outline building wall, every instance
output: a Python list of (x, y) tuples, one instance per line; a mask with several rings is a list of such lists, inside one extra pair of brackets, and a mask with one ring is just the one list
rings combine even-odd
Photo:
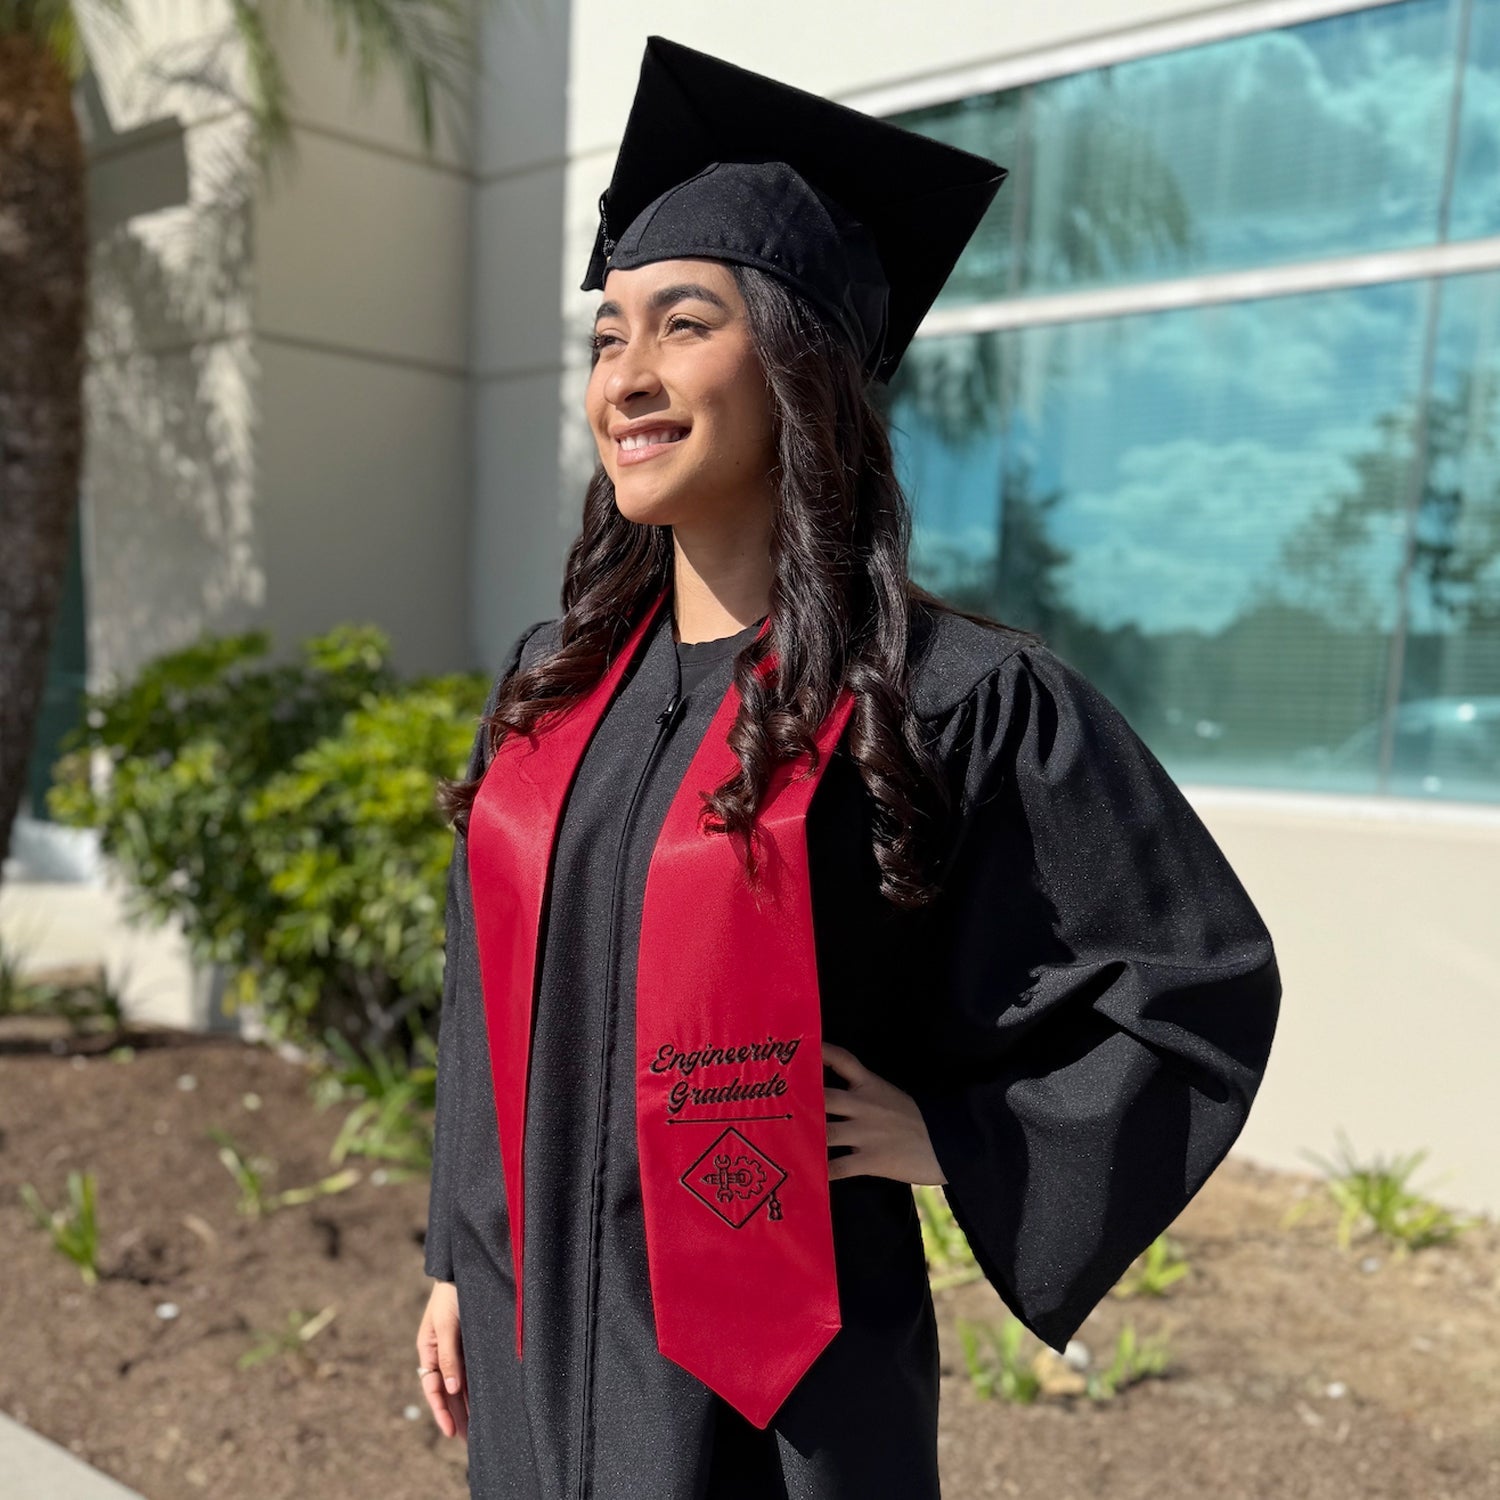
[(512, 6), (489, 8), (483, 36), (484, 83), (478, 103), (479, 140), (474, 198), (474, 273), (472, 277), (474, 520), (469, 542), (469, 591), (476, 661), (497, 667), (518, 632), (532, 621), (557, 614), (565, 550), (581, 524), (581, 491), (560, 481), (559, 457), (572, 417), (562, 388), (560, 311), (567, 275), (564, 204), (569, 172), (567, 141), (571, 7), (556, 0), (523, 0)]
[(159, 206), (160, 138), (107, 142), (109, 203), (123, 218), (97, 244), (89, 383), (89, 447), (83, 499), (92, 679), (122, 673), (207, 631), (265, 626), (280, 652), (342, 621), (370, 621), (388, 631), (400, 670), (443, 671), (470, 660), (466, 589), (452, 586), (455, 561), (464, 558), (471, 517), (470, 407), (471, 101), (465, 96), (441, 113), (435, 153), (424, 155), (395, 81), (361, 92), (352, 58), (339, 57), (322, 15), (300, 6), (277, 12), (275, 38), (289, 84), (294, 156), (278, 160), (268, 181), (252, 168), (245, 113), (204, 88), (152, 83), (151, 70), (202, 53), (243, 93), (243, 64), (223, 11), (192, 12), (154, 1), (140, 8), (140, 45), (96, 44), (101, 87), (113, 132), (180, 120), (187, 154), (187, 202)]
[(1494, 916), (1500, 861), (1500, 811), (1461, 804), (1445, 809), (1396, 798), (1374, 800), (1186, 786), (1186, 792), (1251, 894), (1273, 934), (1285, 984), (1280, 1021), (1268, 1072), (1237, 1151), (1274, 1167), (1317, 1172), (1306, 1152), (1336, 1160), (1342, 1130), (1362, 1160), (1428, 1151), (1412, 1183), (1449, 1205), (1500, 1213), (1500, 1167), (1493, 1146), (1500, 1120), (1493, 1070), (1500, 1053), (1500, 940)]
[(357, 84), (353, 58), (338, 56), (322, 14), (307, 6), (278, 12), (278, 42), (295, 102), (297, 158), (294, 174), (257, 192), (255, 324), (262, 382), (258, 479), (267, 573), (267, 611), (280, 640), (290, 642), (345, 620), (370, 620), (389, 632), (398, 669), (408, 672), (448, 671), (469, 657), (467, 601), (454, 569), (464, 555), (471, 516), (469, 313), (473, 185), (471, 103), (467, 96), (441, 107), (433, 155), (423, 153), (397, 81), (387, 75), (366, 95)]

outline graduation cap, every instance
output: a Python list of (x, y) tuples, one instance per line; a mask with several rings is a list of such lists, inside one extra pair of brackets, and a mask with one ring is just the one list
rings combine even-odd
[(704, 257), (740, 263), (774, 274), (832, 315), (862, 356), (869, 379), (887, 382), (1009, 170), (993, 162), (653, 34), (647, 38), (637, 89), (609, 187), (600, 199), (600, 223), (582, 290), (602, 289), (607, 272), (679, 257)]

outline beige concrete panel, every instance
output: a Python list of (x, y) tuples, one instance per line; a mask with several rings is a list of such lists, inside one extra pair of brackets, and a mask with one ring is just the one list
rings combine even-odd
[(474, 369), (481, 379), (553, 367), (557, 363), (561, 333), (559, 317), (565, 262), (563, 247), (565, 170), (558, 166), (498, 179), (477, 189), (475, 247), (473, 275)]
[(466, 600), (460, 571), (466, 550), (469, 506), (468, 397), (466, 381), (406, 366), (288, 346), (268, 340), (259, 345), (263, 366), (262, 436), (258, 488), (267, 585), (266, 619), (279, 649), (292, 650), (301, 639), (342, 622), (374, 622), (390, 635), (395, 663), (403, 673), (450, 671), (466, 667)]
[(468, 265), (471, 226), (469, 183), (460, 176), (312, 132), (298, 131), (298, 165), (258, 201), (256, 222), (257, 328), (264, 333), (427, 362), (453, 371), (464, 367), (469, 354)]
[(585, 382), (589, 361), (587, 344), (595, 309), (603, 296), (601, 291), (582, 292), (579, 288), (591, 256), (599, 224), (598, 199), (608, 184), (613, 160), (599, 155), (576, 160), (568, 170), (565, 198), (561, 303), (562, 360), (569, 370), (582, 371)]
[(435, 91), (432, 97), (434, 140), (430, 156), (421, 143), (414, 103), (409, 100), (404, 76), (384, 62), (374, 80), (362, 81), (352, 35), (342, 56), (325, 7), (301, 4), (278, 6), (267, 15), (289, 91), (288, 111), (297, 124), (318, 128), (417, 158), (418, 164), (440, 165), (467, 173), (473, 143), (474, 73), (478, 57), (471, 57), (469, 68), (452, 69), (460, 85), (454, 98)]
[(485, 8), (481, 42), (476, 169), (481, 180), (562, 161), (566, 154), (569, 40), (572, 6), (564, 0), (505, 0)]
[(476, 663), (485, 670), (496, 670), (520, 630), (533, 621), (557, 616), (565, 553), (581, 527), (583, 488), (559, 483), (559, 445), (564, 424), (583, 421), (566, 404), (558, 371), (479, 382), (476, 389), (475, 455), (475, 511), (470, 554), (470, 578)]
[(220, 635), (256, 624), (265, 594), (265, 564), (253, 465), (253, 430), (259, 373), (249, 339), (239, 338), (160, 355), (121, 355), (93, 363), (86, 372), (85, 406), (87, 425), (82, 492), (82, 546), (88, 603), (88, 654), (93, 681), (131, 676), (148, 658), (187, 645), (205, 631)]
[(1270, 1067), (1238, 1149), (1272, 1166), (1317, 1173), (1305, 1150), (1336, 1160), (1341, 1129), (1361, 1158), (1429, 1151), (1412, 1182), (1442, 1202), (1500, 1213), (1500, 1092), (1495, 1083), (1500, 1033), (1500, 811), (1480, 807), (1222, 792), (1188, 788), (1191, 798), (1257, 904), (1275, 942), (1285, 989)]
[(998, 5), (981, 0), (949, 0), (935, 25), (907, 0), (828, 0), (816, 5), (778, 0), (757, 6), (752, 25), (739, 7), (701, 5), (693, 0), (649, 0), (625, 7), (606, 0), (582, 0), (573, 7), (568, 137), (572, 155), (615, 148), (624, 127), (647, 35), (659, 34), (800, 87), (833, 97), (1172, 18), (1223, 8), (1187, 0), (1083, 0), (1065, 5)]

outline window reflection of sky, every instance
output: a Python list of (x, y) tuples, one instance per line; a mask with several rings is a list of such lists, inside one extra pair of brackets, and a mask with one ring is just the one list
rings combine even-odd
[(1500, 105), (1500, 6), (1493, 0), (1475, 0), (1463, 87), (1462, 112), (1451, 237), (1460, 239), (1500, 233)]
[[(1047, 292), (1434, 243), (1439, 238), (1442, 179), (1463, 35), (1464, 0), (1411, 0), (1147, 58), (902, 116), (901, 123), (994, 157), (1014, 169), (940, 299), (941, 306), (1005, 294)], [(1488, 0), (1472, 7), (1449, 237), (1465, 239), (1500, 232), (1500, 5)], [(1023, 247), (1010, 243), (1016, 220), (1025, 226)], [(1029, 120), (1024, 144), (1016, 138), (1017, 117)]]
[[(1001, 464), (1011, 450), (1033, 463), (1035, 487), (1065, 492), (1048, 523), (1049, 536), (1070, 554), (1065, 584), (1073, 611), (1106, 629), (1132, 621), (1145, 631), (1222, 629), (1264, 589), (1276, 585), (1276, 562), (1285, 539), (1353, 478), (1345, 458), (1376, 440), (1376, 417), (1408, 403), (1417, 381), (1420, 287), (1405, 284), (995, 334), (1021, 382), (1005, 435), (991, 430), (960, 446), (939, 439), (904, 402), (894, 414), (901, 474), (925, 532), (993, 551), (997, 542)], [(1389, 613), (1401, 537), (1393, 531), (1378, 543), (1366, 564)], [(920, 343), (908, 358), (926, 356)]]

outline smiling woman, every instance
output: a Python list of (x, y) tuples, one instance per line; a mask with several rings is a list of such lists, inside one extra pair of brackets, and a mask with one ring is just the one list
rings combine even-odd
[(426, 1269), (437, 1281), (418, 1331), (419, 1374), (440, 1430), (468, 1435), (470, 1494), (531, 1500), (937, 1498), (938, 1343), (912, 1184), (939, 1184), (993, 1287), (1029, 1329), (1056, 1349), (1201, 1186), (1242, 1129), (1269, 1051), (1281, 986), (1268, 933), (1240, 883), (1182, 795), (1111, 703), (1028, 632), (947, 605), (908, 579), (909, 514), (870, 386), (888, 378), (1006, 173), (997, 165), (652, 36), (583, 287), (599, 291), (584, 412), (599, 451), (555, 617), (524, 631), (495, 680), (464, 779), (441, 789), (455, 826)]
[[(706, 530), (724, 536), (728, 524), (748, 527), (742, 543), (757, 545), (769, 564), (768, 527), (774, 508), (774, 432), (770, 397), (744, 301), (729, 265), (705, 259), (667, 259), (609, 273), (592, 340), (592, 367), (584, 404), (619, 513), (634, 524), (672, 527), (685, 557), (703, 555), (692, 542)], [(755, 581), (763, 590), (770, 582), (769, 572)]]

